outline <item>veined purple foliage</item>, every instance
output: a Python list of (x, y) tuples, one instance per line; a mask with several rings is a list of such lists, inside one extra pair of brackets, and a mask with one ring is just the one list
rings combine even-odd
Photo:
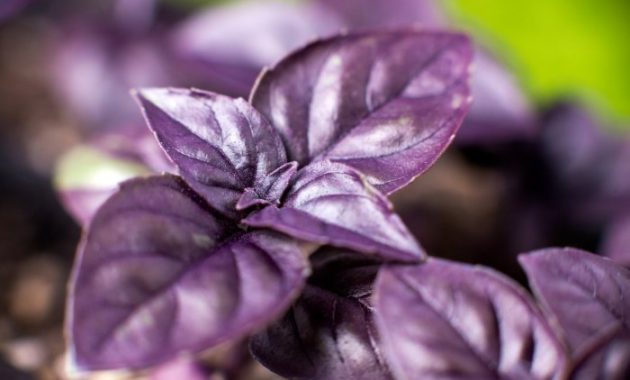
[(608, 259), (576, 249), (552, 248), (520, 255), (519, 260), (526, 273), (537, 302), (517, 284), (491, 269), (432, 258), (422, 265), (386, 265), (381, 267), (375, 284), (372, 305), (382, 351), (396, 379), (434, 378), (557, 379), (625, 379), (630, 373), (630, 305), (627, 300), (630, 292), (630, 271)]
[(623, 331), (630, 332), (630, 305), (627, 301), (630, 296), (630, 271), (608, 259), (599, 257), (576, 249), (548, 249), (520, 256), (519, 259), (526, 272), (533, 291), (541, 301), (546, 311), (559, 322), (570, 348), (574, 352), (579, 352), (587, 343), (595, 338), (599, 331), (604, 331), (611, 326), (618, 326)]
[[(248, 343), (254, 358), (280, 376), (297, 379), (385, 380), (400, 379), (626, 379), (630, 374), (630, 272), (627, 268), (630, 201), (629, 143), (602, 132), (600, 125), (579, 107), (561, 103), (538, 119), (514, 76), (484, 49), (474, 53), (465, 35), (424, 28), (448, 25), (436, 1), (401, 0), (277, 2), (259, 1), (215, 7), (175, 27), (155, 28), (152, 0), (115, 2), (115, 23), (98, 28), (82, 26), (60, 53), (62, 82), (81, 117), (99, 126), (131, 125), (130, 129), (108, 134), (66, 161), (85, 165), (64, 170), (57, 182), (68, 206), (85, 227), (71, 280), (66, 322), (71, 363), (80, 371), (152, 368), (151, 379), (179, 378), (206, 379), (211, 373), (194, 360), (204, 350)], [(621, 221), (612, 229), (603, 249), (614, 261), (574, 249), (548, 249), (519, 256), (535, 298), (515, 282), (492, 269), (428, 257), (394, 210), (388, 197), (427, 171), (449, 146), (463, 123), (460, 150), (472, 163), (475, 150), (500, 158), (493, 170), (502, 196), (490, 246), (506, 256), (494, 260), (508, 262), (521, 241), (530, 247), (552, 242), (567, 229), (599, 233), (612, 219)], [(135, 133), (139, 113), (129, 107), (127, 87), (152, 86), (134, 92), (150, 130)], [(212, 91), (158, 86), (195, 83)], [(447, 239), (462, 238), (447, 231)]]
[(392, 266), (381, 269), (375, 285), (374, 303), (376, 322), (383, 341), (382, 350), (397, 379), (414, 379), (418, 378), (437, 379), (465, 378), (476, 379), (562, 379), (567, 373), (569, 364), (566, 350), (550, 324), (527, 293), (511, 280), (492, 270), (438, 259), (429, 259), (426, 264), (415, 266)]
[(143, 368), (172, 358), (178, 352), (197, 352), (227, 340), (239, 338), (251, 331), (262, 327), (289, 306), (298, 293), (308, 272), (303, 253), (297, 243), (286, 237), (268, 231), (243, 232), (212, 209), (179, 178), (171, 175), (129, 181), (100, 208), (83, 240), (73, 280), (68, 326), (71, 335), (73, 360), (80, 369)]
[(315, 42), (306, 49), (293, 54), (272, 69), (264, 72), (251, 95), (251, 103), (271, 121), (287, 146), (289, 159), (300, 163), (325, 159), (346, 164), (357, 169), (369, 177), (370, 183), (386, 194), (392, 193), (426, 170), (452, 141), (470, 103), (467, 81), (472, 51), (465, 36), (437, 32), (432, 39), (421, 38), (420, 35), (392, 33), (373, 38), (349, 37), (334, 44)]
[(630, 271), (610, 260), (580, 250), (568, 249), (547, 249), (519, 256), (519, 260), (526, 272), (531, 286), (551, 321), (556, 324), (556, 328), (565, 339), (576, 361), (574, 378), (579, 379), (593, 378), (610, 379), (619, 379), (626, 378), (630, 372), (629, 360), (630, 352)]
[(311, 264), (314, 272), (304, 289), (301, 296), (284, 317), (276, 322), (264, 331), (254, 336), (251, 341), (251, 350), (258, 361), (282, 376), (294, 379), (366, 379), (385, 380), (393, 378), (380, 351), (380, 341), (374, 324), (370, 297), (372, 293), (372, 284), (380, 266), (378, 261), (368, 260), (355, 252), (329, 248), (322, 248), (311, 255)]
[[(180, 174), (195, 191), (199, 194), (214, 208), (224, 213), (229, 214), (236, 212), (236, 204), (244, 189), (258, 186), (275, 170), (287, 162), (284, 146), (278, 135), (269, 123), (247, 101), (195, 90), (158, 90), (143, 90), (138, 97), (149, 125), (167, 154), (180, 169)], [(279, 189), (281, 193), (286, 189)], [(268, 199), (272, 202), (277, 199)]]
[[(67, 322), (73, 361), (79, 369), (140, 368), (155, 365), (182, 353), (196, 353), (226, 341), (243, 338), (265, 327), (285, 312), (302, 291), (309, 272), (316, 271), (298, 303), (317, 308), (328, 318), (330, 303), (345, 297), (348, 310), (362, 310), (354, 294), (311, 291), (315, 280), (329, 271), (307, 264), (307, 256), (320, 245), (334, 246), (378, 262), (420, 263), (426, 255), (406, 229), (379, 188), (390, 193), (426, 170), (449, 144), (467, 108), (469, 63), (472, 55), (469, 41), (460, 34), (407, 29), (395, 31), (351, 34), (318, 41), (290, 55), (264, 75), (251, 94), (251, 103), (200, 90), (166, 89), (142, 89), (136, 94), (148, 123), (180, 175), (163, 175), (129, 180), (96, 212), (82, 241), (72, 280)], [(365, 361), (386, 372), (369, 331), (359, 329), (351, 333), (373, 358)], [(334, 66), (360, 68), (356, 76), (337, 76)], [(359, 157), (352, 154), (360, 144), (369, 154)], [(352, 315), (346, 315), (348, 326), (360, 327)], [(315, 122), (323, 135), (308, 135)], [(394, 179), (388, 168), (398, 166)], [(299, 85), (314, 89), (309, 92), (300, 91)], [(349, 362), (347, 371), (360, 370)], [(323, 116), (317, 120), (304, 116), (309, 114)], [(305, 73), (295, 67), (311, 68)], [(361, 97), (347, 98), (347, 92)]]
[[(480, 47), (477, 51), (473, 66), (471, 89), (475, 101), (461, 129), (457, 142), (463, 145), (487, 145), (525, 139), (529, 140), (535, 135), (537, 123), (534, 111), (518, 81), (497, 59)], [(354, 0), (337, 1), (333, 0), (312, 0), (318, 4), (323, 4), (340, 17), (340, 26), (345, 29), (354, 30), (399, 27), (406, 25), (421, 25), (425, 27), (453, 27), (446, 16), (440, 1), (434, 0), (372, 0), (368, 1)]]

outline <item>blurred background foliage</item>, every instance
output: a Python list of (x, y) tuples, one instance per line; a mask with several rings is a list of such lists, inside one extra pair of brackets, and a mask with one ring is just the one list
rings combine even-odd
[[(443, 0), (450, 14), (458, 25), (474, 34), (476, 38), (506, 61), (518, 74), (527, 91), (539, 105), (544, 106), (559, 97), (579, 97), (592, 107), (602, 118), (618, 128), (630, 128), (630, 76), (628, 72), (630, 64), (630, 2), (626, 0), (577, 1), (573, 0), (523, 0), (501, 1), (477, 0)], [(207, 5), (245, 0), (163, 0), (173, 5), (188, 9)]]
[(630, 120), (630, 76), (627, 71), (630, 66), (630, 2), (626, 0), (577, 1), (573, 0), (514, 0), (507, 2), (480, 0), (447, 0), (452, 15), (463, 26), (499, 53), (515, 68), (523, 83), (536, 101), (544, 105), (559, 96), (578, 96), (586, 101), (606, 119), (621, 127)]

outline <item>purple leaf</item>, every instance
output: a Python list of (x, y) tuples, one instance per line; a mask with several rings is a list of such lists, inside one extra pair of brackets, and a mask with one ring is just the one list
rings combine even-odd
[(71, 351), (75, 365), (84, 370), (119, 368), (142, 368), (168, 360), (182, 352), (198, 352), (230, 339), (237, 339), (263, 327), (286, 309), (298, 294), (307, 273), (307, 265), (302, 252), (292, 240), (270, 232), (260, 231), (245, 233), (235, 230), (230, 222), (217, 215), (177, 177), (169, 175), (129, 181), (99, 210), (82, 242), (72, 281), (67, 326), (72, 344)]
[(311, 40), (338, 32), (341, 28), (335, 16), (318, 5), (305, 2), (289, 3), (283, 1), (257, 0), (210, 7), (209, 9), (194, 16), (176, 29), (172, 37), (172, 44), (178, 55), (187, 60), (200, 63), (206, 70), (206, 77), (230, 94), (244, 96), (249, 92), (261, 68), (271, 65), (293, 50)]
[(603, 254), (623, 266), (630, 267), (630, 215), (612, 224), (607, 232), (602, 249)]
[(593, 339), (601, 330), (618, 326), (628, 333), (630, 328), (630, 271), (616, 264), (612, 261), (580, 250), (567, 248), (565, 249), (551, 248), (519, 256), (519, 260), (525, 271), (532, 289), (550, 316), (559, 322), (569, 346), (573, 352), (579, 352), (589, 340)]
[(264, 118), (245, 101), (198, 90), (172, 89), (148, 89), (139, 92), (138, 98), (143, 108), (148, 123), (169, 156), (179, 168), (181, 175), (191, 187), (215, 208), (226, 215), (232, 215), (235, 206), (243, 191), (265, 180), (267, 175), (287, 162), (284, 148), (278, 136)]
[(415, 266), (395, 266), (382, 268), (376, 281), (374, 301), (376, 323), (382, 339), (384, 354), (396, 378), (405, 379), (429, 378), (434, 379), (550, 379), (556, 376), (560, 377), (566, 370), (566, 356), (562, 345), (528, 294), (516, 284), (502, 275), (489, 269), (435, 259), (430, 259), (426, 264)]
[(622, 380), (630, 378), (630, 335), (623, 332), (621, 328), (617, 325), (599, 332), (595, 338), (580, 355), (577, 359), (571, 375), (571, 380), (590, 380), (594, 379), (609, 380)]
[(424, 32), (411, 29), (403, 31), (366, 33), (332, 38), (313, 43), (287, 57), (275, 67), (262, 75), (251, 96), (251, 103), (269, 119), (283, 139), (290, 159), (303, 164), (319, 159), (328, 159), (348, 164), (365, 173), (371, 184), (387, 194), (400, 188), (429, 168), (451, 142), (468, 108), (470, 100), (467, 82), (472, 52), (469, 40), (464, 35), (442, 32)]
[(440, 2), (435, 0), (345, 0), (341, 1), (337, 0), (314, 0), (314, 2), (324, 5), (342, 17), (343, 27), (353, 30), (369, 28), (369, 29), (384, 28), (399, 28), (401, 27), (420, 24), (424, 26), (443, 26), (445, 23), (445, 19)]
[(175, 83), (186, 83), (190, 81), (179, 77), (183, 70), (175, 65), (167, 50), (163, 48), (160, 33), (142, 34), (125, 33), (102, 13), (99, 18), (83, 15), (79, 24), (72, 23), (63, 25), (53, 47), (52, 56), (48, 66), (55, 91), (66, 111), (81, 121), (82, 127), (92, 131), (115, 127), (135, 128), (142, 127), (142, 118), (129, 94), (129, 89), (134, 87), (163, 86)]
[(424, 253), (394, 211), (389, 201), (367, 182), (366, 178), (352, 168), (342, 164), (325, 161), (320, 161), (310, 165), (298, 172), (287, 194), (281, 207), (270, 206), (247, 217), (243, 222), (248, 226), (271, 228), (299, 239), (351, 249), (368, 254), (376, 255), (386, 260), (417, 262), (424, 258)]
[[(558, 103), (545, 116), (544, 125), (542, 129), (541, 144), (545, 160), (549, 164), (552, 177), (557, 183), (559, 195), (558, 203), (564, 203), (572, 212), (571, 218), (587, 224), (595, 225), (609, 221), (612, 217), (619, 217), (630, 212), (630, 166), (626, 164), (630, 158), (630, 140), (606, 132), (605, 128), (584, 108), (577, 104), (569, 103)], [(573, 206), (580, 203), (580, 207)]]
[(469, 112), (457, 136), (457, 143), (485, 145), (520, 139), (530, 139), (537, 135), (537, 121), (533, 110), (517, 80), (511, 73), (489, 54), (482, 50), (477, 50), (474, 62), (475, 71), (472, 75), (471, 88), (474, 100)]
[(365, 260), (365, 256), (349, 251), (338, 250), (329, 247), (320, 249), (311, 257), (314, 273), (300, 298), (285, 316), (263, 332), (254, 336), (250, 343), (253, 355), (264, 365), (284, 377), (295, 379), (356, 379), (373, 380), (392, 379), (388, 369), (381, 356), (368, 299), (371, 293), (372, 283), (379, 265)]

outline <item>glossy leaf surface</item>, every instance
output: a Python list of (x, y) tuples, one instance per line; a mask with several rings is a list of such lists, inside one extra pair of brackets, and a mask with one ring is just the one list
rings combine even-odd
[(519, 260), (526, 272), (532, 289), (551, 316), (557, 319), (573, 352), (578, 352), (601, 331), (618, 326), (627, 333), (630, 328), (630, 271), (612, 261), (580, 250), (567, 248), (568, 249), (547, 249), (519, 256)]
[(388, 200), (369, 184), (363, 175), (350, 167), (339, 163), (321, 161), (310, 165), (298, 172), (287, 194), (281, 207), (269, 206), (243, 220), (248, 226), (271, 228), (300, 239), (352, 249), (391, 260), (417, 262), (423, 258), (424, 253), (394, 211)]
[(492, 270), (430, 258), (426, 264), (415, 266), (393, 266), (382, 269), (376, 282), (374, 302), (376, 321), (383, 343), (384, 355), (397, 379), (552, 379), (565, 371), (566, 357), (562, 346), (528, 294), (515, 283)]
[(466, 112), (470, 103), (468, 81), (472, 49), (467, 38), (459, 34), (421, 31), (410, 29), (405, 31), (362, 33), (318, 41), (292, 54), (261, 76), (251, 96), (252, 105), (269, 119), (284, 141), (289, 159), (303, 164), (322, 158), (345, 163), (363, 172), (375, 187), (387, 194), (400, 188), (429, 168), (450, 143)]
[(300, 291), (308, 267), (298, 246), (291, 240), (271, 232), (259, 231), (247, 233), (236, 231), (230, 223), (214, 212), (177, 177), (163, 176), (129, 181), (99, 210), (82, 242), (72, 281), (67, 325), (72, 343), (71, 352), (75, 365), (84, 370), (116, 368), (143, 368), (170, 359), (179, 353), (200, 351), (227, 340), (241, 337), (262, 327), (285, 310)]
[(386, 380), (392, 378), (381, 354), (369, 300), (373, 281), (379, 268), (376, 262), (367, 261), (363, 255), (353, 252), (326, 247), (317, 251), (311, 258), (314, 273), (300, 298), (283, 318), (275, 323), (263, 332), (254, 336), (251, 341), (252, 352), (259, 361), (275, 372), (285, 377), (295, 379), (341, 379)]
[(260, 182), (270, 173), (286, 162), (285, 152), (279, 137), (263, 117), (245, 101), (198, 90), (172, 89), (147, 89), (140, 92), (138, 96), (148, 122), (166, 152), (179, 168), (182, 176), (190, 186), (218, 210), (226, 214), (232, 213), (234, 207), (243, 190)]

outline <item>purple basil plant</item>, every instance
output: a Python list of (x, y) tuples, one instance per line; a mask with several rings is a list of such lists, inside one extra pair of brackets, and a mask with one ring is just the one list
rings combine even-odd
[(626, 379), (630, 371), (630, 271), (614, 261), (576, 249), (546, 249), (519, 256), (535, 298), (514, 281), (491, 269), (427, 256), (407, 230), (386, 198), (427, 170), (450, 144), (470, 104), (468, 80), (473, 51), (467, 37), (454, 33), (409, 29), (341, 35), (313, 42), (262, 73), (247, 101), (196, 89), (143, 89), (135, 93), (149, 126), (179, 174), (149, 175), (128, 181), (99, 208), (82, 239), (71, 283), (67, 323), (72, 363), (78, 370), (139, 369), (161, 365), (152, 377), (184, 376), (203, 379), (208, 374), (185, 357), (250, 336), (250, 350), (258, 361), (282, 377), (300, 379), (593, 379)]
[[(319, 1), (285, 6), (254, 2), (210, 10), (186, 23), (173, 34), (177, 54), (205, 74), (211, 90), (245, 96), (247, 87), (253, 86), (248, 101), (197, 89), (149, 88), (134, 92), (159, 148), (150, 133), (132, 128), (94, 138), (93, 153), (115, 158), (115, 167), (102, 167), (108, 182), (89, 189), (63, 185), (65, 199), (85, 227), (70, 287), (67, 324), (72, 367), (81, 371), (154, 368), (152, 379), (208, 378), (210, 371), (193, 360), (199, 353), (246, 340), (254, 358), (281, 377), (298, 379), (624, 379), (630, 377), (630, 286), (628, 224), (627, 141), (611, 137), (580, 108), (563, 103), (536, 117), (514, 78), (486, 52), (475, 53), (465, 35), (422, 28), (386, 29), (418, 22), (433, 26), (447, 25), (433, 1), (371, 1), (377, 12), (366, 11), (361, 1)], [(428, 256), (413, 236), (440, 229), (414, 205), (414, 186), (398, 192), (431, 167), (453, 140), (463, 121), (457, 140), (459, 152), (470, 164), (485, 167), (484, 160), (495, 157), (491, 170), (504, 182), (501, 217), (484, 258), (471, 248), (439, 255), (515, 267), (514, 253), (565, 242), (566, 225), (579, 240), (612, 225), (600, 251), (613, 260), (573, 248), (548, 248), (518, 256), (533, 293), (494, 269)], [(407, 221), (421, 220), (419, 232), (403, 224), (387, 197), (394, 194), (413, 199), (399, 208)], [(256, 72), (316, 35), (327, 36), (298, 49), (256, 77)], [(233, 25), (258, 17), (268, 21), (241, 29)], [(339, 27), (362, 31), (332, 36)], [(445, 229), (440, 240), (461, 238)], [(265, 44), (246, 43), (260, 37)], [(234, 30), (224, 39), (220, 30)]]
[(381, 270), (374, 286), (375, 321), (382, 336), (382, 350), (395, 377), (401, 379), (428, 378), (453, 379), (457, 378), (512, 379), (626, 379), (630, 373), (629, 304), (626, 299), (630, 293), (630, 271), (610, 260), (577, 249), (547, 249), (518, 256), (527, 276), (537, 302), (517, 284), (503, 275), (490, 269), (431, 258), (421, 266), (388, 266)]
[[(155, 166), (153, 162), (164, 160), (156, 148), (156, 156), (118, 154), (118, 149), (104, 149), (100, 140), (115, 140), (132, 147), (137, 135), (147, 130), (138, 126), (138, 117), (126, 93), (130, 87), (174, 85), (192, 85), (233, 96), (246, 96), (260, 70), (274, 64), (284, 55), (315, 38), (330, 36), (341, 30), (364, 30), (419, 25), (425, 27), (448, 26), (447, 18), (438, 2), (430, 0), (368, 0), (369, 8), (364, 1), (343, 1), (313, 0), (295, 3), (272, 0), (264, 0), (210, 7), (184, 21), (149, 35), (118, 25), (114, 34), (112, 28), (96, 30), (91, 26), (86, 32), (76, 34), (59, 49), (58, 87), (67, 103), (77, 113), (90, 116), (87, 120), (110, 130), (108, 134), (100, 134), (90, 139), (89, 147), (104, 159), (115, 163), (110, 171), (122, 165), (127, 169), (114, 176), (102, 176), (100, 181), (76, 182), (58, 181), (58, 186), (66, 207), (81, 224), (85, 225), (103, 200), (115, 191), (121, 179), (150, 171), (158, 173), (164, 168)], [(514, 77), (495, 59), (482, 49), (478, 49), (475, 59), (472, 92), (476, 99), (456, 141), (462, 145), (486, 145), (532, 137), (536, 124), (532, 109)], [(84, 93), (86, 77), (100, 90)], [(63, 178), (73, 166), (62, 166), (57, 175)], [(140, 14), (150, 13), (151, 8), (147, 7), (135, 11)], [(152, 141), (148, 135), (141, 140)], [(108, 82), (106, 87), (97, 84)]]
[[(167, 174), (130, 180), (97, 211), (82, 240), (72, 280), (67, 322), (73, 365), (82, 370), (123, 368), (137, 369), (155, 365), (186, 352), (195, 353), (258, 331), (283, 315), (294, 301), (328, 317), (331, 310), (352, 319), (357, 306), (369, 320), (369, 306), (357, 302), (369, 294), (369, 279), (374, 271), (357, 269), (383, 262), (420, 263), (426, 255), (397, 217), (386, 197), (425, 171), (450, 144), (471, 102), (467, 82), (472, 51), (468, 38), (460, 34), (409, 30), (355, 34), (317, 41), (292, 54), (262, 74), (247, 101), (198, 90), (170, 89), (142, 89), (136, 95), (149, 125), (172, 162), (176, 165), (179, 175)], [(372, 355), (364, 359), (388, 374), (374, 345), (375, 333), (360, 325), (359, 347)], [(363, 364), (340, 360), (323, 367), (316, 365), (320, 378), (335, 377), (336, 371), (365, 371)], [(356, 273), (362, 281), (334, 284), (321, 280), (335, 271)], [(350, 307), (336, 310), (337, 298), (345, 298)], [(253, 347), (262, 347), (268, 341), (261, 337)], [(325, 363), (332, 352), (318, 352)], [(322, 262), (309, 264), (310, 255)], [(353, 258), (333, 263), (348, 255)]]

